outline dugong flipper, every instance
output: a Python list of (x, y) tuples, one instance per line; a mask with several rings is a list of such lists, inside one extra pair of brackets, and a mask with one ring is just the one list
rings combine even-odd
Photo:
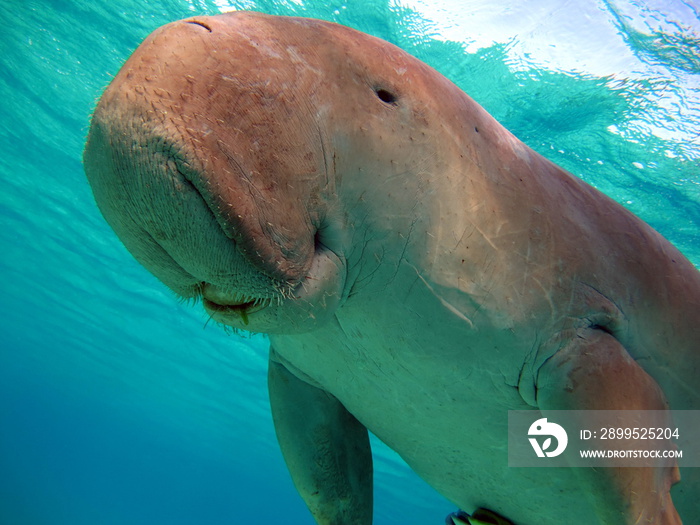
[(272, 349), (268, 372), (268, 386), (273, 419), (282, 452), (297, 489), (318, 522), (332, 524), (372, 524), (373, 506), (372, 459), (367, 429), (353, 417), (333, 395), (298, 378), (280, 363)]
[[(668, 408), (668, 402), (659, 386), (629, 354), (611, 334), (599, 329), (588, 328), (578, 330), (575, 337), (544, 363), (539, 372), (537, 399), (539, 408), (544, 414), (549, 410), (566, 410), (570, 414), (568, 421), (560, 417), (560, 422), (569, 424), (568, 428), (582, 428), (586, 410), (636, 410), (663, 411)], [(601, 523), (631, 523), (630, 517), (634, 517), (636, 523), (654, 523), (660, 525), (680, 524), (681, 520), (671, 500), (670, 488), (681, 479), (676, 461), (668, 465), (651, 468), (634, 467), (618, 468), (578, 468), (574, 469), (589, 492), (587, 496), (592, 500)], [(670, 427), (670, 420), (664, 420), (657, 425), (664, 428)], [(658, 446), (652, 442), (640, 446)], [(658, 497), (648, 497), (651, 493)]]
[(681, 466), (680, 476), (675, 462), (648, 468), (511, 468), (508, 464), (508, 412), (526, 410), (537, 420), (554, 410), (659, 410), (662, 425), (669, 409), (700, 411), (700, 273), (674, 246), (623, 207), (527, 147), (445, 77), (395, 46), (349, 28), (322, 21), (241, 12), (174, 22), (154, 32), (133, 54), (104, 93), (94, 113), (84, 156), (85, 169), (101, 212), (134, 256), (180, 297), (200, 300), (213, 319), (234, 328), (270, 334), (269, 390), (279, 442), (295, 482), (319, 524), (369, 524), (372, 496), (368, 430), (397, 452), (425, 481), (476, 520), (507, 519), (518, 525), (679, 524), (681, 515), (688, 525), (699, 515), (700, 469)]

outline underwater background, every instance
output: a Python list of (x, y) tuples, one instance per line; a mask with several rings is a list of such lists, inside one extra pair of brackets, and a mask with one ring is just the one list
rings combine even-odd
[[(95, 100), (128, 56), (154, 28), (178, 18), (235, 9), (321, 18), (348, 25), (393, 42), (447, 75), (527, 144), (628, 207), (674, 243), (696, 266), (700, 265), (700, 8), (697, 0), (396, 0), (187, 1), (183, 0), (1, 0), (0, 5), (0, 251), (0, 525), (282, 524), (312, 525), (312, 519), (294, 489), (277, 446), (269, 412), (266, 384), (267, 345), (265, 337), (229, 335), (208, 320), (201, 308), (183, 304), (132, 259), (100, 216), (82, 171), (81, 154)], [(456, 509), (410, 471), (397, 455), (375, 440), (375, 524), (429, 525), (443, 523), (444, 516)], [(454, 420), (465, 432), (480, 431), (478, 421)]]

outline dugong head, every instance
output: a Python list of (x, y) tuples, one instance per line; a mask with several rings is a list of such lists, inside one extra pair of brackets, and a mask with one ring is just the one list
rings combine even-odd
[[(398, 203), (381, 176), (400, 176), (427, 161), (416, 147), (427, 135), (429, 102), (399, 105), (397, 96), (440, 89), (421, 85), (428, 67), (389, 44), (350, 29), (324, 22), (243, 12), (177, 21), (157, 30), (133, 53), (101, 97), (94, 113), (84, 154), (84, 168), (101, 212), (134, 257), (177, 294), (185, 298), (200, 298), (214, 319), (234, 327), (269, 333), (306, 332), (331, 317), (353, 286), (347, 275), (366, 264), (359, 262), (358, 238), (376, 238), (361, 228), (396, 229), (398, 237), (404, 225), (391, 222), (420, 201), (420, 188), (406, 189), (416, 178), (402, 177), (403, 192), (412, 196)], [(370, 177), (376, 190), (360, 180)], [(392, 211), (377, 219), (382, 209)], [(374, 213), (363, 209), (371, 203)], [(374, 214), (371, 227), (366, 217)]]

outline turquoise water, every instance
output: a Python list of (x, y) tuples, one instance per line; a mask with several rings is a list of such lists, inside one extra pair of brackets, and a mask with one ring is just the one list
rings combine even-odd
[[(428, 2), (334, 1), (241, 2), (117, 0), (113, 2), (5, 0), (0, 6), (3, 23), (0, 45), (0, 335), (0, 525), (202, 524), (313, 523), (295, 492), (278, 453), (267, 405), (265, 338), (226, 335), (198, 310), (181, 304), (130, 257), (98, 214), (82, 172), (81, 151), (94, 101), (124, 60), (150, 31), (173, 19), (220, 10), (224, 6), (323, 18), (349, 25), (394, 42), (448, 75), (529, 145), (623, 203), (676, 244), (696, 265), (700, 265), (700, 23), (697, 3), (676, 1), (529, 0)], [(453, 507), (410, 472), (395, 454), (376, 442), (376, 524), (439, 524)], [(479, 422), (455, 421), (467, 430)]]

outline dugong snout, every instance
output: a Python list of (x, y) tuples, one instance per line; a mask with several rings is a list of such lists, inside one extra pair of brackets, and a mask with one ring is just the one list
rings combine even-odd
[[(341, 300), (345, 273), (343, 259), (320, 240), (325, 227), (322, 191), (316, 182), (326, 169), (321, 146), (298, 138), (314, 123), (293, 115), (291, 98), (284, 79), (262, 82), (257, 45), (242, 36), (239, 40), (221, 37), (220, 25), (227, 19), (202, 17), (168, 24), (154, 33), (134, 52), (102, 96), (95, 111), (84, 154), (85, 171), (103, 215), (135, 258), (182, 298), (204, 298), (204, 305), (214, 319), (255, 331), (296, 331), (325, 317), (315, 300), (311, 308), (314, 273), (333, 278), (323, 286), (323, 312)], [(260, 135), (270, 139), (264, 148), (258, 141)], [(279, 314), (271, 311), (291, 301)]]
[(274, 296), (281, 285), (248, 262), (238, 248), (236, 240), (224, 230), (209, 204), (184, 172), (173, 146), (141, 122), (129, 118), (114, 116), (121, 108), (104, 105), (95, 114), (84, 154), (85, 169), (100, 210), (132, 254), (178, 295), (188, 299), (200, 296), (208, 283), (217, 289), (219, 299), (224, 294), (261, 298)]

